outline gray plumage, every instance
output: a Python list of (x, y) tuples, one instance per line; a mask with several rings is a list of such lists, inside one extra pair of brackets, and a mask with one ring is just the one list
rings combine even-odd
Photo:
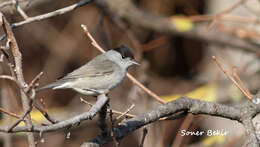
[(98, 95), (102, 93), (107, 93), (113, 88), (120, 84), (126, 76), (127, 70), (130, 66), (137, 63), (135, 60), (131, 49), (125, 46), (121, 46), (118, 48), (113, 50), (109, 50), (109, 51), (103, 54), (97, 56), (89, 62), (81, 67), (77, 69), (63, 77), (57, 80), (52, 83), (38, 89), (37, 91), (46, 89), (50, 88), (54, 89), (72, 89), (80, 93), (87, 95)]

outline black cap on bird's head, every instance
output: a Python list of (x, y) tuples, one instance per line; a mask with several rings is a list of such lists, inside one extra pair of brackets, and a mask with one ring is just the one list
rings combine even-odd
[(132, 49), (126, 46), (127, 45), (122, 45), (119, 47), (112, 50), (114, 50), (119, 53), (120, 53), (120, 54), (122, 57), (122, 59), (125, 59), (130, 61), (130, 63), (138, 65), (140, 65), (135, 59)]
[(121, 55), (123, 59), (129, 57), (131, 59), (135, 60), (134, 55), (132, 49), (124, 45), (121, 45), (120, 47), (113, 49), (116, 51), (121, 54)]

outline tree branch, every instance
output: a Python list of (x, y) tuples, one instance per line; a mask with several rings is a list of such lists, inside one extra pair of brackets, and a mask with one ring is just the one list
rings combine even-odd
[(185, 38), (198, 39), (204, 41), (208, 43), (212, 43), (218, 45), (228, 46), (234, 49), (242, 50), (254, 53), (258, 56), (260, 52), (259, 45), (253, 43), (248, 40), (231, 35), (226, 34), (221, 32), (209, 31), (205, 32), (205, 26), (200, 24), (195, 26), (192, 30), (184, 32), (180, 31), (165, 17), (146, 12), (138, 8), (129, 0), (95, 0), (96, 4), (104, 10), (106, 10), (120, 18), (125, 19), (132, 24), (138, 26), (146, 28), (156, 32), (184, 36)]
[(28, 17), (26, 20), (12, 24), (12, 27), (15, 27), (22, 26), (22, 25), (34, 22), (43, 20), (49, 18), (64, 14), (68, 12), (72, 11), (84, 5), (93, 1), (94, 0), (83, 0), (79, 1), (79, 2), (64, 8), (59, 9), (55, 11), (40, 15), (33, 17)]
[[(37, 126), (29, 127), (27, 126), (23, 127), (19, 127), (13, 128), (10, 132), (10, 133), (21, 132), (44, 132), (57, 131), (57, 130), (66, 128), (74, 124), (77, 124), (85, 120), (91, 119), (98, 113), (108, 100), (108, 97), (104, 95), (99, 95), (97, 101), (91, 108), (89, 111), (76, 116), (71, 118), (70, 119), (58, 122), (58, 123), (46, 126)], [(0, 127), (0, 132), (7, 132), (7, 128), (5, 127)]]
[[(213, 102), (209, 102), (183, 97), (176, 100), (160, 106), (158, 108), (137, 116), (131, 119), (129, 119), (119, 124), (114, 130), (116, 139), (119, 140), (141, 127), (156, 121), (163, 117), (167, 117), (179, 112), (184, 111), (197, 115), (200, 114), (205, 114), (213, 116), (218, 116), (220, 117), (238, 121), (239, 122), (243, 122), (248, 119), (252, 119), (255, 115), (255, 114), (260, 112), (260, 105), (257, 105), (249, 101), (241, 105), (235, 106), (229, 106)], [(104, 136), (98, 135), (96, 138), (82, 145), (81, 147), (87, 147), (89, 143), (91, 144), (95, 144), (96, 146), (100, 146), (108, 142), (113, 141), (111, 136), (104, 138)], [(249, 114), (244, 114), (245, 110)], [(247, 129), (248, 125), (243, 126)]]
[[(24, 80), (22, 68), (22, 56), (20, 51), (13, 33), (11, 27), (9, 23), (3, 15), (2, 14), (3, 26), (4, 30), (7, 36), (7, 39), (10, 40), (10, 48), (13, 55), (15, 64), (15, 68), (14, 70), (17, 81), (22, 87), (20, 88), (21, 100), (22, 98), (23, 111), (26, 112), (32, 109), (30, 105), (29, 99), (25, 93), (24, 94), (24, 89), (26, 86), (27, 85)], [(31, 147), (35, 147), (35, 145), (33, 133), (27, 133), (29, 146)], [(25, 122), (26, 126), (30, 128), (32, 127), (32, 123), (31, 118), (29, 113), (28, 115), (28, 119), (25, 120)]]
[[(253, 140), (255, 135), (252, 135), (252, 125), (247, 125), (248, 120), (252, 120), (260, 111), (260, 104), (255, 104), (250, 101), (240, 104), (236, 106), (230, 106), (213, 102), (202, 101), (185, 97), (182, 97), (166, 104), (163, 104), (153, 110), (147, 112), (139, 115), (131, 119), (126, 120), (114, 128), (114, 136), (118, 141), (141, 127), (154, 122), (162, 118), (166, 117), (170, 117), (181, 112), (188, 112), (194, 114), (194, 115), (203, 114), (214, 116), (218, 116), (224, 118), (235, 120), (243, 124), (245, 128), (250, 130), (247, 135), (252, 136)], [(108, 99), (105, 95), (101, 95), (93, 106), (90, 111), (79, 115), (67, 120), (62, 121), (58, 123), (47, 126), (33, 126), (31, 129), (27, 126), (21, 127), (17, 127), (11, 130), (12, 133), (19, 132), (43, 132), (56, 131), (78, 123), (84, 120), (88, 119), (92, 119), (101, 109)], [(113, 139), (111, 135), (104, 136), (99, 134), (96, 138), (82, 145), (93, 144), (103, 145)], [(7, 127), (0, 127), (0, 132), (7, 132)], [(113, 130), (109, 130), (106, 134), (111, 134)]]

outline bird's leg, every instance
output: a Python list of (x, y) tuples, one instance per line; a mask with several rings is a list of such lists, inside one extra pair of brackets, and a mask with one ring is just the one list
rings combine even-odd
[[(116, 147), (118, 147), (120, 142), (117, 140), (116, 139), (114, 131), (115, 119), (114, 121), (113, 116), (112, 109), (110, 109), (109, 115), (111, 123), (111, 128), (112, 132), (109, 132), (112, 134), (109, 134), (108, 127), (106, 123), (106, 117), (107, 111), (110, 107), (109, 102), (109, 98), (107, 102), (103, 107), (102, 107), (99, 113), (99, 121), (98, 121), (100, 129), (101, 129), (101, 134), (102, 136), (106, 136), (111, 135), (113, 139), (113, 141)], [(108, 97), (107, 93), (106, 96)]]
[(98, 124), (100, 129), (101, 129), (101, 133), (103, 136), (107, 136), (108, 134), (108, 130), (107, 132), (108, 128), (107, 130), (108, 127), (106, 123), (106, 120), (107, 110), (109, 106), (109, 99), (104, 106), (103, 106), (99, 112)]

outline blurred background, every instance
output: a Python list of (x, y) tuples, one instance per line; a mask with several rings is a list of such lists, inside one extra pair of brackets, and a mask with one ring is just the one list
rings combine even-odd
[[(174, 35), (170, 33), (160, 32), (138, 25), (139, 20), (131, 21), (117, 16), (117, 12), (113, 12), (110, 8), (99, 1), (85, 5), (71, 12), (49, 19), (24, 25), (13, 30), (23, 56), (23, 70), (26, 82), (29, 83), (41, 70), (45, 73), (40, 80), (40, 86), (47, 84), (79, 67), (101, 53), (91, 45), (91, 42), (79, 25), (85, 24), (97, 42), (106, 50), (117, 47), (124, 44), (132, 48), (137, 59), (142, 65), (131, 67), (129, 72), (147, 87), (167, 101), (172, 101), (182, 95), (187, 95), (193, 98), (209, 101), (214, 101), (232, 105), (247, 100), (230, 80), (224, 75), (211, 58), (212, 54), (216, 56), (228, 72), (232, 73), (235, 66), (239, 75), (245, 86), (252, 94), (256, 93), (260, 86), (259, 69), (259, 52), (249, 52), (241, 48), (236, 48), (229, 45), (214, 43), (214, 37), (212, 42), (208, 42), (203, 39), (191, 37), (184, 31), (190, 31), (200, 26), (204, 26), (199, 33), (215, 33), (216, 39), (221, 34), (229, 35), (230, 38), (234, 37), (250, 42), (259, 47), (259, 31), (260, 2), (256, 0), (228, 0), (159, 0), (126, 0), (142, 11), (164, 17), (175, 25), (179, 34)], [(145, 139), (144, 147), (206, 146), (242, 146), (245, 138), (245, 130), (238, 122), (216, 117), (201, 115), (187, 115), (186, 117), (175, 120), (160, 121), (146, 126), (148, 133)], [(69, 90), (48, 90), (37, 93), (37, 103), (44, 101), (44, 107), (52, 117), (58, 120), (63, 120), (89, 110), (90, 106), (80, 101), (81, 97), (91, 103), (95, 103), (95, 98), (81, 95)], [(110, 92), (110, 108), (124, 112), (134, 103), (134, 108), (129, 114), (140, 114), (161, 105), (136, 86), (127, 78), (121, 85)], [(66, 139), (67, 132), (63, 130), (56, 132), (44, 133), (42, 141), (37, 133), (34, 134), (39, 147), (70, 147), (79, 146), (84, 142), (95, 137), (99, 131), (97, 119), (86, 121), (70, 130), (70, 138)], [(8, 110), (17, 114), (22, 114), (21, 101), (14, 84), (8, 81), (1, 80), (1, 105)], [(34, 16), (53, 11), (78, 2), (74, 0), (36, 1), (30, 1), (24, 9), (29, 16)], [(6, 135), (2, 134), (0, 146), (4, 146), (4, 142), (7, 138), (11, 139), (11, 146), (18, 147), (28, 146), (26, 137), (24, 133)], [(143, 132), (142, 128), (121, 140), (121, 147), (131, 147), (140, 145)], [(212, 130), (227, 131), (228, 135), (181, 136), (181, 130), (194, 131), (205, 131)], [(18, 22), (24, 19), (15, 11), (13, 5), (0, 8), (10, 23)], [(32, 114), (33, 119), (42, 122), (48, 123), (36, 109)], [(1, 125), (10, 124), (14, 119), (1, 114)], [(0, 74), (10, 74), (5, 62), (0, 62)], [(114, 146), (112, 141), (105, 147)], [(118, 4), (118, 8), (126, 9), (122, 5)], [(226, 16), (216, 19), (222, 13)], [(0, 4), (6, 1), (0, 0)]]

